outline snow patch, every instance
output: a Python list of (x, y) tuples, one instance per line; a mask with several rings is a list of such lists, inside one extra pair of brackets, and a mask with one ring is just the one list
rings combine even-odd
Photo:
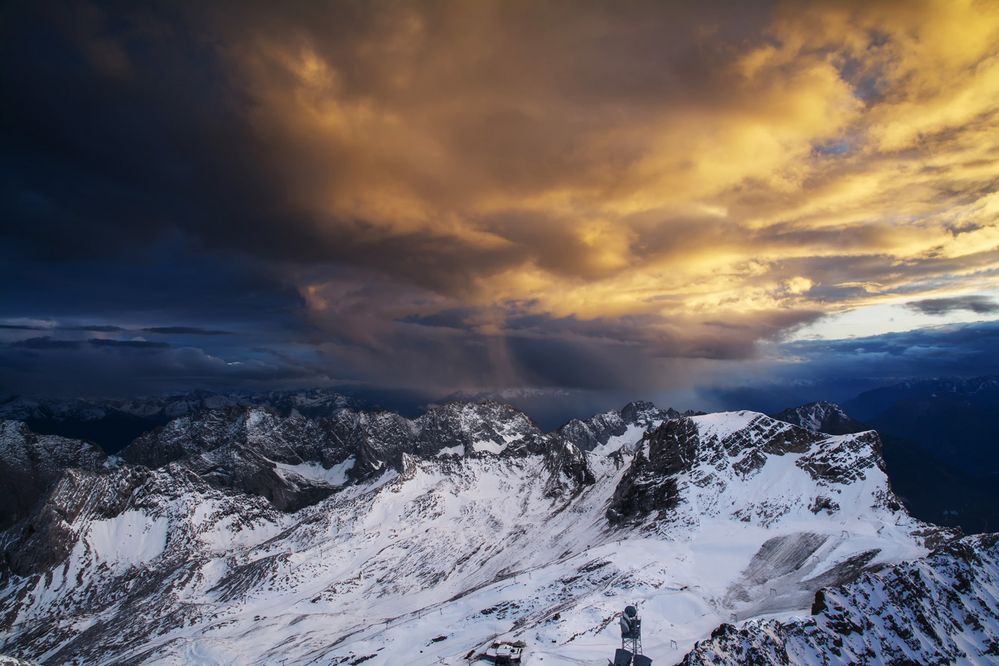
[(745, 428), (754, 420), (764, 415), (759, 413), (745, 410), (727, 412), (721, 412), (691, 417), (698, 429), (700, 435), (704, 438), (715, 436), (721, 439)]
[(286, 463), (274, 462), (277, 469), (282, 476), (289, 474), (299, 477), (308, 481), (336, 487), (344, 485), (348, 482), (347, 472), (353, 468), (356, 462), (353, 455), (342, 462), (327, 469), (318, 463), (309, 462), (292, 465)]
[(129, 510), (113, 518), (93, 521), (90, 525), (85, 541), (93, 551), (97, 562), (106, 563), (118, 569), (123, 569), (149, 562), (161, 554), (165, 547), (169, 520), (165, 517), (153, 517), (140, 510)]
[(502, 444), (489, 440), (480, 440), (473, 443), (472, 446), (473, 450), (477, 452), (485, 452), (497, 455), (503, 452), (506, 448), (507, 444)]
[(606, 456), (623, 448), (630, 449), (640, 441), (648, 429), (654, 429), (659, 423), (653, 423), (649, 428), (636, 424), (629, 424), (623, 434), (609, 437), (606, 443), (596, 447), (590, 452), (596, 456)]

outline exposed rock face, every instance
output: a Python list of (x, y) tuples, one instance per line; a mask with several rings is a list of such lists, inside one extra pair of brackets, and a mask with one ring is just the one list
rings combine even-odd
[(971, 536), (945, 545), (923, 559), (864, 574), (852, 583), (817, 591), (810, 618), (783, 622), (772, 620), (752, 620), (740, 628), (727, 624), (720, 625), (709, 639), (701, 642), (682, 660), (684, 665), (745, 663), (762, 665), (825, 663), (878, 664), (933, 664), (956, 663), (993, 664), (999, 659), (999, 587), (999, 534)]
[[(294, 511), (323, 499), (350, 479), (351, 464), (347, 462), (353, 452), (336, 432), (336, 426), (343, 422), (326, 419), (309, 419), (296, 412), (284, 418), (269, 409), (253, 407), (206, 411), (174, 420), (162, 428), (142, 436), (122, 452), (122, 457), (130, 462), (156, 468), (172, 463), (184, 467), (217, 487), (234, 489), (265, 497), (279, 510)], [(347, 470), (337, 484), (328, 471), (342, 465)]]
[(774, 415), (776, 419), (816, 432), (838, 435), (852, 434), (870, 429), (851, 417), (838, 404), (822, 401), (809, 403), (795, 408), (790, 408)]
[(679, 499), (676, 477), (681, 471), (689, 471), (696, 461), (699, 442), (697, 427), (691, 419), (682, 417), (667, 421), (645, 437), (648, 451), (647, 456), (644, 448), (637, 453), (630, 467), (615, 491), (606, 515), (612, 524), (643, 519), (654, 512), (661, 515), (675, 507)]
[(584, 488), (595, 483), (595, 478), (588, 463), (585, 453), (569, 441), (560, 441), (552, 445), (547, 451), (544, 458), (549, 480), (546, 486), (546, 495), (550, 497), (557, 497), (580, 492)]
[(876, 431), (866, 431), (855, 435), (847, 436), (831, 437), (825, 440), (825, 444), (798, 460), (796, 464), (807, 471), (813, 478), (834, 483), (843, 483), (862, 478), (867, 470), (875, 469), (885, 472), (885, 467), (881, 451), (881, 443)]
[(66, 468), (96, 470), (105, 464), (106, 456), (98, 447), (87, 442), (59, 437), (34, 434), (24, 423), (13, 421), (0, 421), (0, 528), (5, 527), (28, 514), (35, 504), (58, 479)]
[(9, 571), (21, 577), (44, 571), (66, 559), (75, 545), (78, 534), (70, 526), (84, 518), (90, 520), (111, 518), (122, 513), (130, 504), (136, 491), (152, 477), (148, 469), (131, 466), (108, 474), (74, 469), (67, 470), (49, 494), (46, 500), (29, 518), (12, 528), (5, 543), (4, 558)]
[(414, 451), (413, 443), (420, 432), (418, 426), (412, 421), (392, 412), (360, 412), (352, 410), (341, 410), (331, 420), (329, 434), (331, 445), (345, 451), (353, 451), (357, 459), (350, 473), (352, 478), (365, 479), (381, 473), (387, 469), (400, 469), (403, 453)]

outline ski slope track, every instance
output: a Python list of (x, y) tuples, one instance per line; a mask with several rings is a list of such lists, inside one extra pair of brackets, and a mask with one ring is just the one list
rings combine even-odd
[[(0, 583), (0, 653), (36, 663), (277, 664), (460, 664), (498, 637), (525, 640), (531, 664), (605, 664), (620, 641), (615, 619), (626, 604), (636, 604), (643, 618), (645, 652), (658, 663), (725, 663), (696, 655), (733, 656), (756, 638), (704, 647), (721, 630), (782, 631), (788, 642), (809, 622), (835, 633), (822, 613), (839, 613), (863, 590), (941, 556), (926, 554), (955, 535), (910, 518), (889, 488), (876, 432), (834, 436), (810, 431), (751, 411), (688, 416), (642, 403), (545, 433), (512, 406), (449, 402), (412, 421), (388, 412), (340, 411), (318, 419), (259, 406), (210, 410), (182, 417), (139, 439), (111, 463), (85, 468), (69, 465), (31, 514), (0, 533), (4, 555)], [(995, 603), (984, 601), (972, 644), (987, 647), (986, 633), (996, 630)], [(994, 541), (960, 545), (995, 565)], [(807, 664), (825, 644), (797, 652)], [(810, 613), (820, 597), (827, 605), (814, 619)]]

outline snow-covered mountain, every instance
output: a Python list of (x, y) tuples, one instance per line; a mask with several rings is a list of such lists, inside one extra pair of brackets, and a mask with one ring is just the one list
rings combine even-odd
[(861, 432), (869, 428), (851, 417), (837, 404), (824, 401), (817, 401), (794, 408), (785, 409), (773, 417), (777, 419), (816, 432), (840, 435)]
[(364, 406), (358, 401), (326, 387), (302, 390), (220, 393), (197, 391), (173, 396), (127, 399), (53, 399), (41, 400), (20, 396), (9, 397), (0, 401), (0, 419), (23, 421), (37, 432), (93, 441), (110, 453), (116, 453), (137, 437), (176, 418), (208, 410), (255, 406), (266, 406), (284, 415), (294, 411), (312, 417), (328, 416), (343, 408)]
[[(30, 516), (0, 534), (5, 554), (0, 582), (0, 653), (47, 663), (459, 663), (497, 637), (522, 638), (533, 664), (604, 664), (619, 643), (615, 617), (626, 604), (636, 604), (644, 619), (646, 652), (659, 663), (674, 663), (722, 623), (808, 614), (819, 589), (849, 583), (865, 573), (917, 559), (952, 535), (909, 517), (890, 490), (875, 432), (830, 437), (750, 412), (683, 416), (640, 405), (544, 434), (526, 415), (501, 404), (448, 403), (412, 420), (397, 415), (341, 409), (320, 419), (255, 407), (187, 415), (133, 443), (120, 466), (68, 470)], [(982, 626), (994, 626), (995, 614), (975, 616)]]
[(638, 443), (646, 431), (653, 429), (666, 420), (682, 416), (691, 416), (699, 413), (687, 412), (681, 413), (671, 408), (661, 409), (649, 402), (637, 401), (628, 404), (620, 410), (613, 410), (598, 414), (586, 419), (573, 419), (559, 429), (558, 434), (565, 439), (572, 442), (585, 451), (592, 452), (598, 455), (617, 451), (623, 446), (632, 446)]
[[(971, 474), (952, 463), (950, 457), (936, 454), (909, 438), (892, 434), (896, 428), (878, 429), (882, 442), (882, 454), (894, 489), (911, 514), (927, 522), (959, 528), (966, 533), (984, 533), (999, 523), (999, 479)], [(795, 408), (790, 408), (776, 414), (774, 418), (817, 432), (836, 434), (858, 433), (872, 428), (853, 419), (838, 405), (826, 402), (814, 402)], [(950, 434), (968, 425), (957, 426), (963, 420), (961, 411), (935, 410), (931, 419), (926, 419), (921, 409), (903, 409), (900, 421), (925, 420), (921, 430), (923, 436), (944, 432)], [(994, 383), (983, 379), (972, 381), (950, 381), (929, 383), (934, 388), (948, 389), (942, 394), (951, 398), (966, 395), (961, 391), (966, 388), (970, 395), (989, 396), (994, 393)], [(985, 434), (977, 437), (983, 444), (975, 445), (986, 451), (994, 439)], [(927, 387), (925, 382), (903, 387), (906, 391), (913, 386), (924, 392)], [(921, 427), (907, 424), (910, 432)], [(989, 421), (995, 421), (990, 412)]]

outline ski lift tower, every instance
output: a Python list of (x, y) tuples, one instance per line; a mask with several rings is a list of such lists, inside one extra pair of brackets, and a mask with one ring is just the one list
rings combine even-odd
[(652, 660), (642, 654), (641, 622), (635, 606), (629, 605), (622, 614), (619, 623), (621, 628), (622, 644), (621, 648), (617, 650), (613, 666), (651, 666)]

